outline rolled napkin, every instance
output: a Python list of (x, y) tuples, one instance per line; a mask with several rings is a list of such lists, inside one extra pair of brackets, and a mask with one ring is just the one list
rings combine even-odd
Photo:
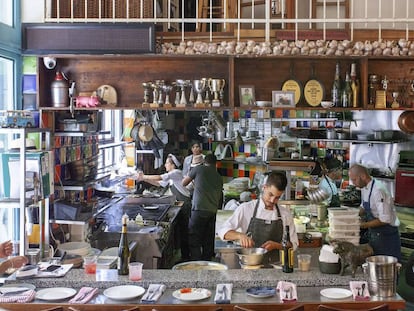
[(141, 300), (141, 303), (154, 303), (158, 300), (165, 290), (166, 288), (166, 286), (162, 284), (150, 284), (148, 288), (148, 289), (144, 295)]
[(283, 302), (292, 302), (297, 301), (297, 291), (296, 284), (289, 282), (283, 281), (279, 281), (276, 288), (280, 291), (279, 292), (280, 300)]
[(69, 299), (69, 303), (78, 304), (84, 304), (88, 302), (95, 296), (98, 291), (98, 288), (88, 287), (82, 287), (76, 295), (70, 300)]
[(216, 291), (215, 295), (214, 300), (216, 304), (228, 304), (231, 302), (232, 290), (233, 284), (229, 283), (218, 283), (216, 287)]
[(355, 300), (370, 300), (370, 294), (368, 289), (368, 285), (366, 281), (350, 281), (350, 289), (352, 293), (354, 301)]
[(14, 302), (21, 303), (25, 303), (33, 301), (35, 298), (36, 293), (35, 290), (33, 290), (29, 289), (29, 290), (19, 293), (13, 294), (15, 293), (5, 293), (1, 295), (0, 296), (0, 303), (10, 303)]

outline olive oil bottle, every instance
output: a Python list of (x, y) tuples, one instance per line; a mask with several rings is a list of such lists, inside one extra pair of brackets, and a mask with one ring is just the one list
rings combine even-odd
[(351, 79), (352, 99), (352, 106), (353, 108), (357, 108), (359, 105), (359, 94), (360, 90), (359, 81), (357, 78), (356, 67), (356, 63), (352, 63), (351, 66), (351, 71), (350, 75)]
[(290, 235), (289, 226), (285, 226), (285, 230), (283, 239), (282, 240), (281, 262), (282, 266), (282, 271), (286, 273), (291, 273), (293, 272), (294, 260), (294, 253), (290, 239)]
[(129, 266), (130, 254), (128, 241), (127, 236), (127, 227), (128, 217), (126, 214), (122, 216), (122, 228), (118, 252), (118, 260), (117, 264), (118, 274), (121, 275), (128, 275), (129, 273)]

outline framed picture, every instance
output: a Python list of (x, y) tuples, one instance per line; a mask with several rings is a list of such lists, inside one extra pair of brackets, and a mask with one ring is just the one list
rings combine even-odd
[(294, 107), (295, 105), (295, 93), (292, 91), (272, 91), (272, 106), (275, 107)]
[(239, 88), (239, 94), (240, 102), (240, 106), (253, 106), (255, 102), (255, 90), (254, 86), (248, 85), (240, 85)]

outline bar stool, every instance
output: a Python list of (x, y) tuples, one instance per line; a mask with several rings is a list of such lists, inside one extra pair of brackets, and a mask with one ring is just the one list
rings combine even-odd
[[(349, 311), (360, 310), (360, 308), (356, 309), (348, 309), (338, 308), (327, 305), (319, 305), (318, 310), (319, 311)], [(369, 309), (365, 309), (365, 311), (387, 311), (389, 310), (389, 306), (387, 304), (383, 304)]]

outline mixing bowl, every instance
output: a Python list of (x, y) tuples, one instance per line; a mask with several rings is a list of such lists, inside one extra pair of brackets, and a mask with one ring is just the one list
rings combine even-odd
[(267, 253), (267, 250), (263, 248), (243, 248), (239, 250), (236, 253), (239, 258), (242, 265), (259, 265), (261, 264), (263, 259), (263, 255)]

